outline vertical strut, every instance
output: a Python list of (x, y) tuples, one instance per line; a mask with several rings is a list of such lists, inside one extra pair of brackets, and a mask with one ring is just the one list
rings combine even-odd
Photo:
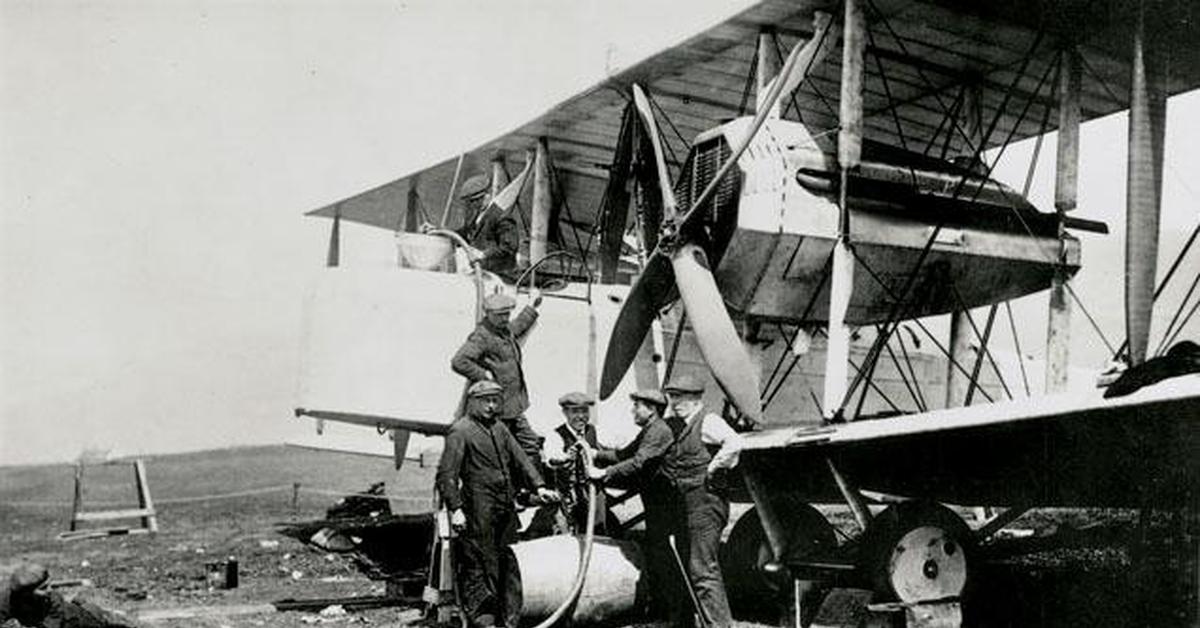
[(534, 179), (531, 214), (529, 264), (534, 266), (545, 257), (547, 252), (549, 228), (553, 202), (551, 187), (549, 156), (547, 143), (545, 136), (537, 140), (536, 147), (534, 169)]
[(1045, 384), (1046, 394), (1065, 391), (1068, 384), (1069, 342), (1071, 307), (1068, 293), (1070, 277), (1065, 265), (1066, 232), (1063, 226), (1066, 213), (1076, 208), (1077, 200), (1077, 176), (1079, 144), (1081, 68), (1077, 49), (1072, 45), (1063, 51), (1059, 90), (1059, 122), (1055, 188), (1055, 206), (1058, 217), (1060, 245), (1057, 262), (1050, 289), (1047, 336), (1047, 362)]
[(847, 190), (850, 170), (860, 163), (863, 121), (863, 69), (865, 53), (865, 21), (861, 0), (846, 0), (844, 21), (840, 111), (840, 128), (838, 136), (838, 159), (841, 172), (839, 191), (839, 234), (833, 249), (826, 367), (823, 405), (825, 420), (833, 419), (841, 413), (846, 395), (850, 341), (846, 318), (853, 290), (854, 257), (850, 247), (850, 216)]
[(1133, 43), (1128, 143), (1126, 266), (1125, 311), (1130, 363), (1136, 365), (1145, 360), (1150, 327), (1157, 257), (1166, 105), (1164, 56), (1159, 54), (1153, 36), (1148, 36), (1146, 26), (1147, 4), (1144, 0), (1138, 4)]

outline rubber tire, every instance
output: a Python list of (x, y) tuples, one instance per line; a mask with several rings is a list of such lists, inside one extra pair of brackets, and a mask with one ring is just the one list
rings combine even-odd
[[(752, 508), (739, 518), (721, 549), (720, 560), (732, 604), (749, 608), (767, 602), (776, 602), (787, 598), (790, 593), (790, 584), (786, 573), (773, 575), (763, 572), (762, 565), (772, 557), (766, 535), (756, 509)], [(821, 513), (809, 504), (789, 496), (781, 496), (774, 505), (789, 536), (787, 543), (788, 548), (784, 563), (816, 554), (828, 553), (837, 547), (837, 538), (833, 527)], [(792, 539), (805, 539), (801, 547), (793, 547)]]
[(894, 546), (909, 532), (920, 527), (930, 526), (941, 528), (956, 542), (967, 557), (967, 580), (964, 590), (970, 586), (970, 557), (974, 554), (973, 537), (969, 528), (962, 518), (944, 505), (929, 500), (913, 500), (890, 506), (874, 517), (859, 541), (859, 571), (865, 582), (869, 583), (879, 600), (890, 601), (898, 600), (887, 573)]

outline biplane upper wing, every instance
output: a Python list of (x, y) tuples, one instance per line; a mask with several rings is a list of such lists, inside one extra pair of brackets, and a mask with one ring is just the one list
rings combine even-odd
[(1178, 504), (1183, 499), (1195, 499), (1200, 460), (1200, 375), (1187, 375), (1150, 386), (1125, 397), (1102, 399), (1098, 391), (1031, 398), (825, 427), (771, 429), (747, 435), (741, 465), (812, 501), (841, 501), (825, 460), (830, 460), (860, 489), (907, 497), (923, 497), (949, 503), (1036, 506), (1140, 507), (1149, 501)]
[[(1077, 44), (1082, 60), (1082, 114), (1085, 121), (1129, 108), (1134, 3), (1117, 0), (1056, 0), (1049, 2), (954, 3), (938, 0), (868, 0), (865, 7), (869, 32), (864, 99), (866, 151), (900, 148), (950, 156), (971, 153), (961, 126), (943, 122), (951, 111), (961, 119), (974, 115), (985, 129), (997, 120), (983, 143), (989, 148), (1055, 129), (1054, 63), (1067, 41)], [(781, 56), (797, 41), (811, 36), (813, 10), (839, 11), (837, 2), (769, 0), (755, 4), (702, 32), (645, 59), (570, 98), (510, 132), (467, 150), (462, 176), (484, 171), (492, 157), (503, 157), (511, 174), (518, 172), (536, 139), (545, 136), (555, 170), (563, 224), (587, 231), (595, 224), (630, 87), (635, 82), (647, 87), (661, 115), (669, 159), (677, 166), (695, 135), (753, 108), (753, 66), (760, 31), (774, 32)], [(422, 213), (437, 222), (454, 178), (458, 155), (448, 155), (445, 160), (313, 211), (309, 215), (341, 218), (393, 230), (414, 227)], [(1151, 25), (1160, 49), (1170, 51), (1167, 93), (1174, 94), (1200, 87), (1200, 2), (1182, 0), (1153, 4), (1164, 23)], [(785, 117), (802, 120), (816, 136), (837, 126), (840, 56), (836, 54), (815, 70), (785, 107)], [(964, 104), (969, 86), (979, 86), (974, 106)], [(521, 207), (529, 208), (528, 188)]]

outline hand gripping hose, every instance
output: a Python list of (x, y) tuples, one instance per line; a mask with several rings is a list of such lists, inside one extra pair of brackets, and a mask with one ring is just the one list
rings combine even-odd
[[(596, 501), (597, 488), (595, 483), (588, 482), (588, 513), (580, 563), (573, 585), (567, 597), (551, 615), (538, 624), (535, 628), (549, 628), (561, 620), (568, 610), (573, 607), (581, 592), (592, 553), (594, 540), (594, 531), (596, 516)], [(587, 451), (583, 450), (582, 455), (586, 464), (590, 467), (592, 462)]]

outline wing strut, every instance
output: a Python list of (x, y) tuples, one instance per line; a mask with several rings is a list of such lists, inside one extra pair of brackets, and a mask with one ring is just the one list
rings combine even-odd
[(851, 229), (847, 190), (850, 170), (858, 166), (861, 158), (863, 119), (863, 70), (865, 59), (865, 21), (861, 0), (846, 0), (843, 27), (843, 50), (838, 145), (838, 160), (841, 171), (839, 233), (833, 252), (828, 330), (828, 344), (822, 406), (825, 420), (840, 420), (846, 396), (848, 375), (850, 332), (845, 322), (853, 290), (854, 257), (850, 241)]
[(1055, 206), (1059, 220), (1060, 258), (1051, 281), (1047, 333), (1047, 356), (1045, 382), (1045, 393), (1064, 392), (1068, 385), (1069, 341), (1071, 306), (1068, 292), (1070, 276), (1062, 263), (1066, 248), (1066, 233), (1064, 225), (1068, 212), (1076, 208), (1079, 144), (1081, 65), (1077, 48), (1072, 45), (1063, 51), (1062, 66), (1060, 72), (1058, 142), (1056, 161)]
[(1125, 310), (1130, 363), (1135, 366), (1145, 360), (1150, 328), (1157, 257), (1166, 107), (1166, 75), (1163, 56), (1151, 37), (1148, 41), (1146, 25), (1147, 13), (1146, 1), (1139, 3), (1133, 42), (1128, 142), (1126, 269)]

